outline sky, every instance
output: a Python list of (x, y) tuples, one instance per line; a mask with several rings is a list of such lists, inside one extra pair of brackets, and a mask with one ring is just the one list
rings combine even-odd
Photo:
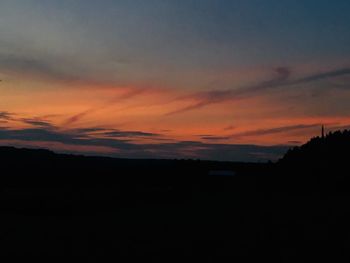
[(350, 128), (350, 1), (307, 0), (303, 1), (281, 0), (99, 0), (1, 0), (0, 8), (0, 145), (47, 148), (63, 152), (131, 158), (185, 158), (240, 161), (256, 161), (277, 160), (289, 147), (304, 143), (311, 137), (319, 135), (323, 123), (328, 131)]

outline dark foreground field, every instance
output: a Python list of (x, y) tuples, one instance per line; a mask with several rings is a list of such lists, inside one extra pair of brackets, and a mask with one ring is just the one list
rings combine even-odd
[[(294, 162), (293, 153), (289, 153), (290, 158), (276, 164), (245, 164), (190, 161), (119, 160), (59, 155), (46, 151), (0, 148), (0, 157), (2, 169), (0, 180), (1, 194), (1, 255), (18, 256), (87, 256), (91, 258), (110, 256), (123, 262), (135, 259), (157, 262), (177, 262), (189, 259), (194, 261), (209, 262), (233, 261), (240, 262), (259, 262), (265, 259), (280, 262), (316, 262), (323, 259), (332, 262), (350, 262), (350, 224), (349, 209), (350, 195), (348, 173), (345, 164), (334, 169), (333, 164), (317, 160), (315, 165), (298, 167)], [(223, 176), (207, 175), (212, 170), (235, 170), (236, 176)]]

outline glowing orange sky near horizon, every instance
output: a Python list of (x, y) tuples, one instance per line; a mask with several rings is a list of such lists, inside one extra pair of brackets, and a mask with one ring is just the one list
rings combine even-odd
[[(335, 94), (331, 94), (326, 99), (318, 98), (314, 103), (312, 97), (306, 98), (305, 90), (297, 91), (292, 90), (284, 91), (278, 90), (271, 94), (259, 94), (236, 100), (223, 100), (190, 110), (176, 113), (178, 109), (186, 108), (196, 102), (197, 98), (192, 95), (199, 91), (192, 89), (176, 89), (157, 87), (153, 85), (125, 86), (119, 86), (94, 83), (57, 83), (35, 78), (29, 78), (21, 79), (17, 76), (5, 75), (1, 83), (0, 92), (2, 99), (1, 107), (13, 115), (12, 119), (1, 125), (13, 129), (34, 128), (32, 124), (21, 121), (21, 119), (31, 119), (48, 122), (59, 131), (68, 131), (74, 129), (93, 128), (116, 129), (124, 131), (138, 131), (159, 134), (159, 138), (142, 137), (130, 138), (134, 143), (156, 143), (160, 141), (199, 141), (205, 143), (276, 145), (300, 144), (313, 136), (319, 135), (321, 124), (325, 124), (328, 129), (350, 125), (350, 117), (338, 113), (333, 108), (329, 110), (330, 105), (344, 97), (349, 97), (350, 93), (345, 90), (339, 91)], [(65, 148), (56, 143), (53, 148)], [(90, 136), (100, 138), (100, 134), (96, 133)], [(109, 149), (99, 148), (103, 152)], [(38, 146), (43, 143), (37, 142)]]

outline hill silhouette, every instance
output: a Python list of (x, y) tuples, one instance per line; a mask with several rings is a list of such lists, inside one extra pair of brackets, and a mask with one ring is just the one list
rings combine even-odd
[(323, 172), (326, 168), (327, 171), (342, 168), (348, 164), (350, 160), (350, 154), (349, 156), (350, 146), (350, 130), (345, 130), (343, 131), (331, 132), (324, 137), (316, 137), (311, 139), (310, 141), (303, 145), (289, 150), (280, 161), (280, 164), (285, 165), (290, 167), (293, 166), (307, 168), (311, 168), (315, 169), (320, 168)]
[[(266, 259), (279, 262), (312, 262), (322, 260), (338, 262), (349, 262), (350, 231), (349, 222), (350, 218), (347, 207), (350, 200), (350, 183), (346, 169), (349, 149), (349, 131), (329, 133), (325, 138), (314, 138), (304, 145), (290, 150), (278, 163), (258, 164), (202, 161), (196, 160), (138, 160), (56, 154), (46, 150), (17, 149), (10, 147), (0, 147), (1, 172), (0, 183), (0, 210), (3, 223), (0, 228), (2, 255), (63, 257), (84, 256), (92, 259), (106, 256), (124, 261), (147, 260), (154, 262), (177, 262), (185, 259), (208, 262), (221, 262), (225, 261), (254, 262)], [(233, 171), (235, 176), (216, 176), (222, 171)]]

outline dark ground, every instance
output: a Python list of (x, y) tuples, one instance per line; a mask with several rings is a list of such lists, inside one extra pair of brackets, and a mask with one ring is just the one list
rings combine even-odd
[[(350, 183), (347, 163), (343, 160), (340, 166), (317, 158), (313, 164), (309, 159), (309, 165), (298, 166), (296, 154), (292, 152), (282, 161), (277, 164), (247, 164), (189, 161), (143, 160), (125, 160), (59, 155), (44, 150), (22, 150), (0, 146), (0, 157), (2, 169), (0, 180), (0, 209), (2, 221), (0, 229), (1, 245), (1, 256), (66, 256), (87, 256), (91, 259), (103, 256), (110, 256), (123, 262), (139, 259), (157, 262), (177, 262), (189, 259), (194, 261), (209, 262), (235, 261), (240, 262), (259, 262), (265, 260), (280, 262), (316, 262), (321, 260), (331, 262), (350, 262), (350, 223), (349, 219)], [(225, 170), (234, 169), (238, 175), (229, 177), (207, 175), (209, 170)]]

